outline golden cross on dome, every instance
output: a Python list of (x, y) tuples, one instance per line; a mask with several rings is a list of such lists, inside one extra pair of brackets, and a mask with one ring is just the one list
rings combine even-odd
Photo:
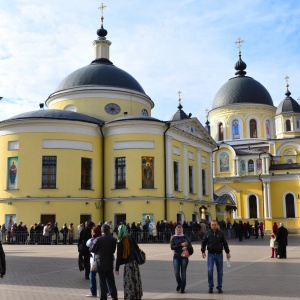
[(104, 18), (103, 15), (104, 8), (106, 8), (106, 6), (102, 3), (98, 9), (100, 9), (102, 11), (101, 14), (101, 22), (103, 23)]
[(208, 114), (209, 110), (207, 109), (205, 109), (206, 114), (206, 118), (208, 118)]
[(178, 91), (179, 99), (178, 99), (180, 103), (181, 99), (181, 91)]
[(236, 44), (238, 45), (238, 51), (239, 49), (238, 54), (241, 55), (241, 47), (242, 45), (241, 44), (245, 42), (242, 40), (241, 40), (240, 36), (235, 43)]
[(286, 86), (288, 89), (289, 86), (289, 82), (288, 84), (289, 77), (287, 76), (285, 78), (286, 82)]

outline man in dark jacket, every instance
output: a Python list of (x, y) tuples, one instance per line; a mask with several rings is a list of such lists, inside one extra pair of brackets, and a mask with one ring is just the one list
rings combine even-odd
[(218, 229), (218, 222), (213, 220), (210, 225), (211, 229), (206, 232), (202, 241), (201, 251), (202, 253), (202, 257), (206, 259), (206, 255), (205, 251), (207, 246), (208, 254), (208, 258), (207, 262), (208, 270), (208, 282), (209, 288), (208, 292), (213, 293), (214, 282), (213, 279), (213, 273), (214, 263), (216, 264), (217, 272), (217, 276), (218, 282), (217, 289), (219, 293), (222, 293), (223, 262), (223, 247), (225, 251), (227, 259), (231, 258), (230, 252), (226, 238), (223, 232)]
[(94, 242), (90, 249), (91, 252), (95, 253), (96, 257), (97, 267), (97, 271), (99, 275), (99, 279), (101, 295), (100, 300), (107, 300), (107, 283), (113, 300), (118, 300), (117, 292), (113, 270), (114, 266), (113, 267), (114, 259), (114, 254), (116, 249), (117, 241), (110, 233), (110, 227), (107, 223), (102, 226), (102, 231), (103, 235), (97, 238)]
[(0, 278), (3, 278), (6, 272), (6, 266), (5, 255), (1, 242), (0, 243)]
[(288, 244), (288, 232), (286, 228), (284, 227), (283, 223), (280, 223), (280, 225), (278, 229), (276, 237), (276, 241), (278, 244), (277, 256), (278, 254), (279, 256), (278, 258), (282, 259), (282, 258), (286, 259), (287, 255), (286, 254), (286, 248)]
[(92, 237), (91, 233), (91, 229), (95, 226), (95, 223), (93, 222), (89, 222), (86, 228), (80, 232), (80, 235), (78, 239), (78, 252), (82, 255), (84, 256), (85, 274), (85, 279), (89, 280), (90, 268), (90, 254), (89, 249), (86, 245), (86, 242)]

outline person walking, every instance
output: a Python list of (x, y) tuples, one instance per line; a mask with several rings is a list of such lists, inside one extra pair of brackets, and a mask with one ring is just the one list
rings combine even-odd
[(178, 225), (175, 229), (175, 234), (171, 237), (170, 244), (171, 249), (174, 251), (173, 260), (173, 262), (174, 272), (177, 284), (176, 291), (180, 291), (181, 293), (185, 293), (186, 281), (186, 272), (189, 261), (188, 256), (189, 258), (189, 249), (191, 249), (191, 244), (189, 239), (184, 235), (182, 226)]
[(279, 256), (278, 258), (282, 259), (282, 258), (286, 259), (287, 257), (286, 252), (286, 248), (288, 244), (288, 232), (286, 228), (284, 226), (282, 222), (281, 222), (279, 227), (277, 231), (276, 237), (276, 241), (278, 244), (278, 248), (277, 255)]
[(117, 300), (118, 298), (117, 292), (113, 270), (114, 268), (114, 254), (116, 249), (117, 241), (110, 233), (110, 227), (108, 224), (104, 224), (101, 229), (103, 234), (102, 236), (97, 237), (94, 241), (93, 245), (91, 246), (90, 251), (96, 255), (96, 268), (99, 275), (100, 291), (101, 295), (100, 296), (100, 300), (107, 300), (107, 284), (111, 295), (112, 300)]
[(93, 222), (89, 222), (87, 226), (84, 230), (82, 230), (78, 239), (78, 251), (83, 257), (84, 255), (85, 276), (85, 279), (87, 280), (91, 279), (89, 278), (90, 270), (90, 253), (89, 249), (86, 245), (87, 241), (92, 237), (91, 230), (95, 225), (95, 223)]
[(227, 259), (231, 258), (229, 247), (225, 236), (223, 232), (218, 229), (218, 224), (216, 220), (212, 220), (210, 225), (211, 229), (206, 232), (204, 237), (202, 241), (201, 250), (203, 258), (206, 258), (206, 247), (208, 251), (207, 263), (208, 271), (208, 284), (209, 288), (208, 292), (213, 293), (214, 282), (213, 278), (213, 274), (214, 264), (216, 264), (217, 272), (217, 279), (218, 283), (217, 287), (218, 293), (223, 293), (222, 287), (223, 273), (223, 249), (225, 250)]
[(0, 244), (0, 277), (1, 279), (5, 276), (6, 272), (6, 266), (5, 255), (2, 245), (1, 241)]
[(134, 238), (133, 238), (128, 234), (126, 226), (122, 223), (118, 228), (118, 236), (117, 253), (116, 266), (115, 270), (117, 275), (119, 275), (119, 269), (120, 265), (124, 264), (124, 271), (123, 275), (124, 285), (124, 300), (138, 300), (142, 299), (143, 294), (141, 278), (140, 273), (139, 266), (135, 258), (134, 253), (135, 249), (139, 250), (139, 248)]

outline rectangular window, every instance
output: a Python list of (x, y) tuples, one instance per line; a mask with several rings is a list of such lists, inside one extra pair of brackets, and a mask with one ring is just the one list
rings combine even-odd
[(126, 188), (126, 158), (124, 157), (118, 157), (120, 158), (115, 158), (115, 189), (119, 189)]
[(49, 189), (56, 188), (56, 177), (57, 161), (57, 157), (55, 156), (43, 156), (42, 159), (42, 188)]
[(154, 157), (142, 157), (142, 188), (149, 189), (153, 189), (154, 187)]
[(88, 190), (90, 190), (92, 187), (92, 159), (88, 158), (81, 158), (81, 189)]
[(179, 191), (179, 163), (175, 161), (174, 162), (173, 166), (174, 168), (174, 189), (175, 191)]
[(193, 166), (189, 166), (189, 193), (194, 193), (194, 170)]
[(202, 169), (202, 195), (207, 195), (206, 186), (206, 170), (204, 169)]

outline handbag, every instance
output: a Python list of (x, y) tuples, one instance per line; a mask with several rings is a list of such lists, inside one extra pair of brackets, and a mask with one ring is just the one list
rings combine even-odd
[(139, 265), (141, 265), (145, 263), (146, 261), (146, 254), (139, 248), (134, 250), (135, 259)]
[(85, 268), (84, 260), (83, 256), (79, 254), (78, 259), (78, 266), (80, 271), (83, 271)]
[(190, 257), (194, 252), (194, 250), (192, 245), (188, 246), (187, 249)]

